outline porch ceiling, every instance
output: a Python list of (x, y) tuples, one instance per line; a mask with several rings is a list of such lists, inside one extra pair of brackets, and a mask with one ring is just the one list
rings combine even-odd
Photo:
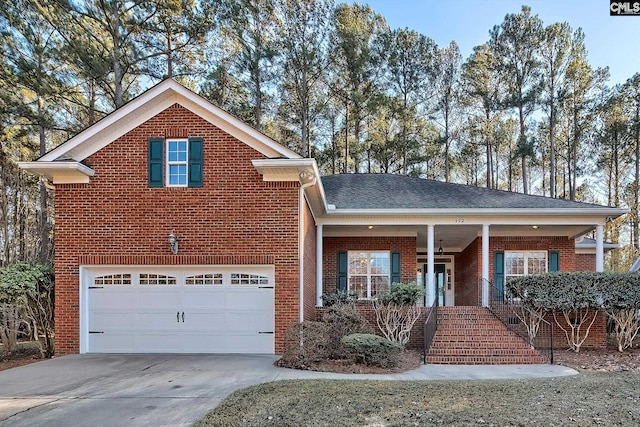
[[(325, 225), (323, 229), (323, 235), (327, 237), (348, 236), (355, 237), (372, 236), (416, 236), (418, 252), (426, 251), (427, 245), (427, 225), (377, 225), (372, 223), (371, 225), (356, 225), (334, 226)], [(543, 225), (534, 230), (533, 225), (491, 225), (490, 230), (490, 236), (563, 236), (574, 238), (582, 235), (591, 230), (593, 226), (577, 225)], [(438, 249), (441, 239), (444, 252), (460, 252), (477, 237), (482, 235), (482, 226), (473, 224), (458, 224), (456, 225), (435, 225), (434, 230), (434, 245)]]

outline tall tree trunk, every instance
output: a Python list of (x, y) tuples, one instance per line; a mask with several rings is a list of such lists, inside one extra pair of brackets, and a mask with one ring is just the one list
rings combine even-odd
[[(522, 104), (519, 108), (520, 134), (519, 138), (520, 140), (521, 149), (524, 150), (526, 145), (526, 134), (524, 114)], [(527, 172), (526, 152), (524, 151), (521, 154), (522, 178), (523, 186), (523, 193), (528, 195), (529, 191)]]
[(552, 199), (556, 197), (556, 184), (555, 180), (556, 176), (555, 145), (554, 133), (555, 131), (555, 108), (552, 100), (552, 104), (550, 109), (549, 130), (549, 195)]

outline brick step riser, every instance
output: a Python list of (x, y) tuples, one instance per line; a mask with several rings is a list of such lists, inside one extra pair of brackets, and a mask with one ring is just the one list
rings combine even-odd
[(438, 309), (438, 328), (427, 357), (427, 363), (442, 364), (533, 364), (544, 363), (544, 359), (536, 350), (531, 348), (524, 340), (510, 330), (490, 312), (486, 308), (464, 307), (448, 307)]

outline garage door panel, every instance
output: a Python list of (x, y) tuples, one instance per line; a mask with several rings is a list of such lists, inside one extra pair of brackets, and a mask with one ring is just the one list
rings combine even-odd
[(178, 308), (180, 294), (179, 289), (169, 290), (162, 288), (150, 289), (148, 288), (140, 290), (137, 294), (137, 307), (140, 309), (146, 309), (159, 308), (174, 307)]
[(191, 309), (214, 309), (212, 310), (223, 309), (226, 307), (226, 298), (227, 288), (201, 288), (189, 288), (184, 290), (182, 297), (182, 306), (185, 311), (189, 311)]
[(145, 352), (171, 353), (180, 351), (180, 336), (178, 333), (146, 332), (139, 332), (137, 335), (137, 347), (138, 351)]
[(194, 334), (188, 334), (182, 335), (183, 345), (183, 351), (193, 353), (233, 353), (270, 354), (274, 354), (273, 336), (266, 334), (261, 335), (251, 334), (231, 334), (220, 332), (222, 333)]
[(135, 309), (137, 305), (135, 298), (132, 298), (132, 288), (113, 289), (90, 289), (90, 298), (89, 302), (91, 308), (95, 310), (128, 309)]
[(107, 332), (121, 330), (133, 331), (135, 328), (137, 313), (130, 311), (94, 311), (93, 315), (90, 317), (89, 326), (89, 331), (98, 331)]
[(101, 334), (89, 334), (89, 347), (92, 352), (103, 353), (126, 353), (135, 352), (136, 342), (136, 334), (130, 331), (128, 332), (116, 332)]
[(264, 288), (266, 289), (232, 289), (227, 293), (226, 308), (229, 309), (252, 310), (259, 309), (263, 309), (266, 307), (272, 307), (273, 303), (273, 289)]
[(181, 319), (178, 311), (166, 311), (139, 311), (137, 318), (137, 329), (142, 331), (163, 330), (176, 331), (180, 329)]
[(229, 328), (227, 318), (227, 314), (223, 312), (214, 312), (208, 311), (206, 312), (190, 311), (185, 313), (185, 322), (181, 325), (181, 329), (185, 331), (223, 331)]
[(227, 321), (229, 330), (238, 331), (252, 330), (259, 331), (273, 331), (273, 321), (271, 317), (271, 313), (265, 312), (232, 312), (227, 314)]

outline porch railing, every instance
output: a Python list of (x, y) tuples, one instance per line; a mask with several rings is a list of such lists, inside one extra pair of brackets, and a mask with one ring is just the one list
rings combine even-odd
[(423, 363), (426, 363), (427, 356), (437, 330), (438, 322), (437, 323), (438, 311), (438, 298), (437, 295), (431, 306), (426, 308), (427, 312), (424, 327), (424, 334), (423, 357)]
[(537, 332), (533, 338), (530, 336), (526, 325), (522, 319), (524, 312), (521, 304), (518, 298), (514, 298), (503, 286), (497, 286), (491, 282), (481, 278), (480, 289), (483, 289), (482, 285), (488, 282), (489, 296), (489, 310), (511, 331), (519, 336), (533, 348), (539, 351), (541, 355), (547, 359), (549, 363), (554, 363), (554, 357), (553, 348), (554, 332), (553, 324), (543, 318), (539, 321)]

